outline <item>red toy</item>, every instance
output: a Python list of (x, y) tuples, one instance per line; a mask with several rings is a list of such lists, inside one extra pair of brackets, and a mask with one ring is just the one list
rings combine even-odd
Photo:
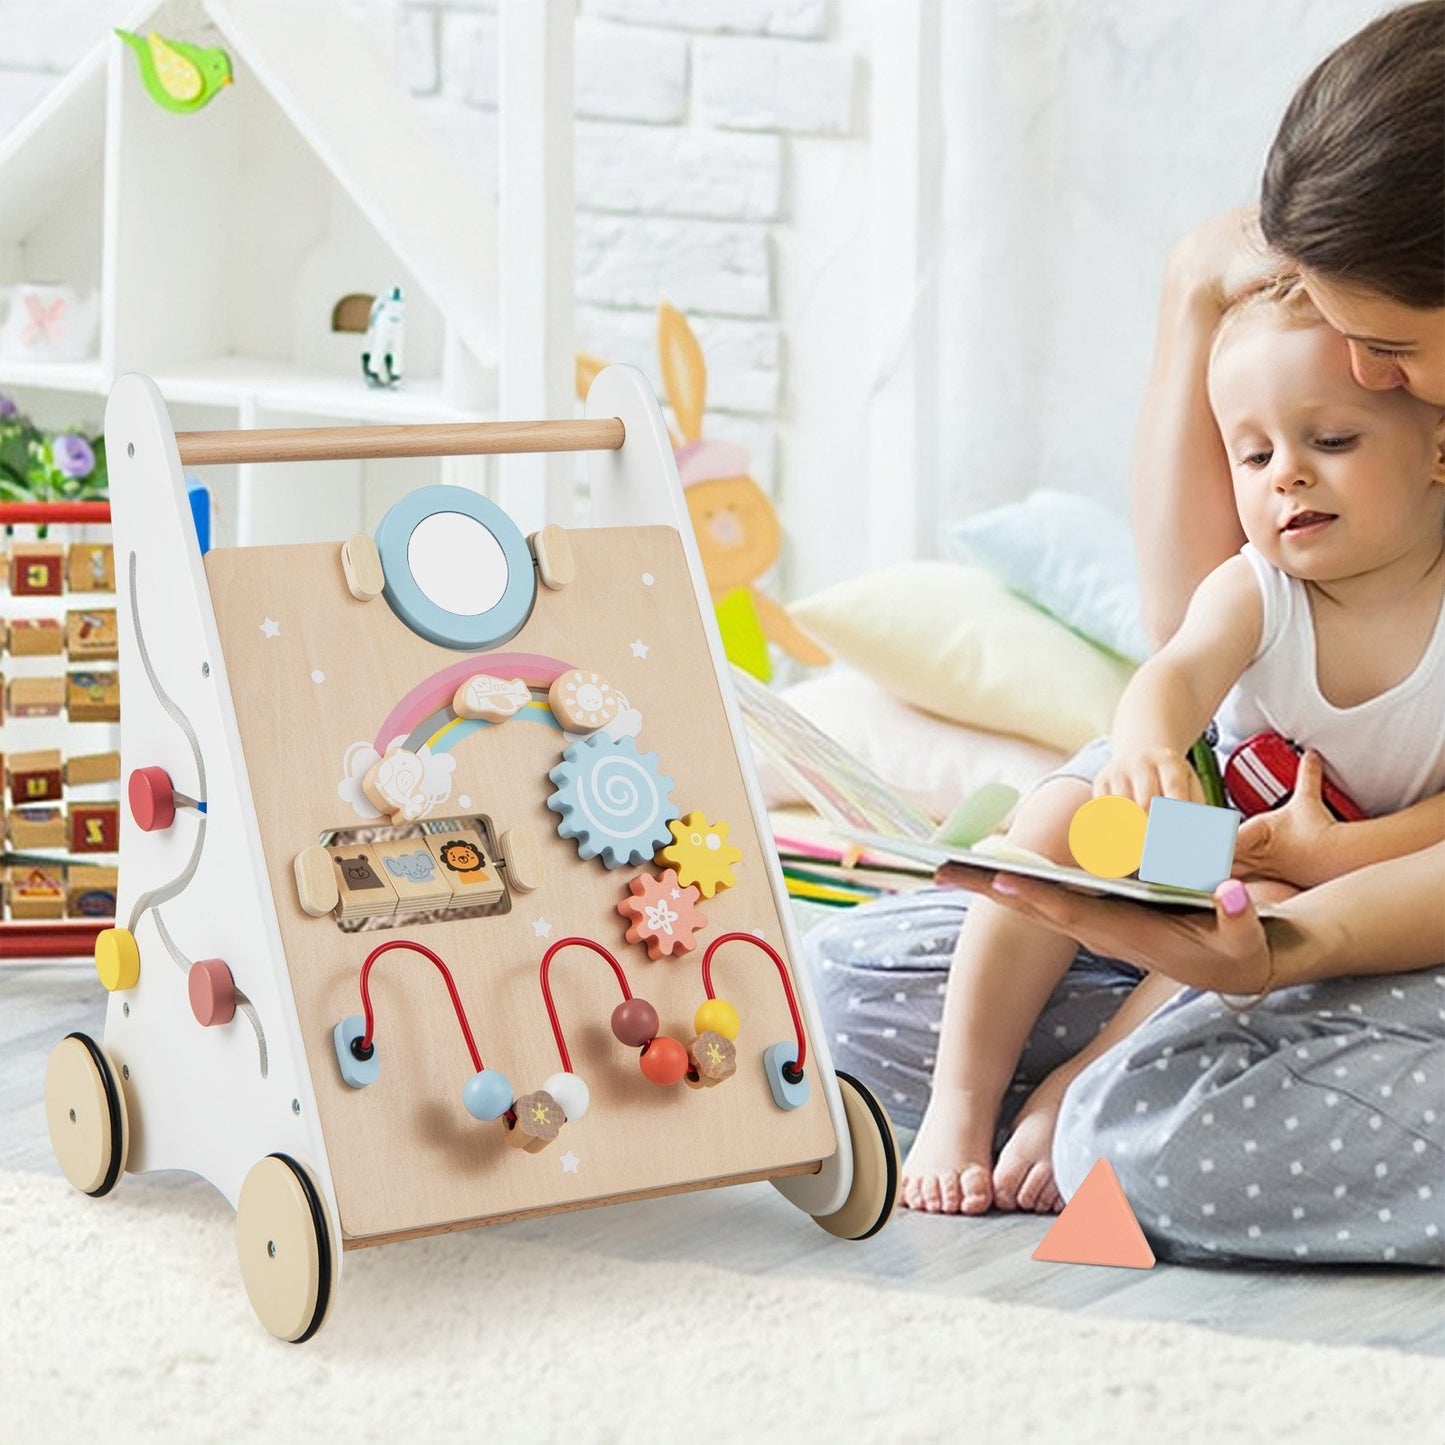
[[(1230, 800), (1247, 817), (1282, 806), (1294, 792), (1301, 750), (1277, 733), (1263, 732), (1246, 739), (1230, 756), (1223, 773)], [(1341, 821), (1363, 821), (1367, 816), (1325, 773), (1322, 780), (1321, 797), (1327, 808)]]

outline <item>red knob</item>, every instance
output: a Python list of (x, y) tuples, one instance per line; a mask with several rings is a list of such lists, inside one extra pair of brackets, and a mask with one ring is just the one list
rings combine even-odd
[(128, 783), (128, 801), (133, 818), (143, 831), (156, 831), (170, 828), (175, 816), (175, 800), (173, 784), (167, 772), (162, 767), (152, 766), (133, 770)]
[(231, 971), (223, 961), (216, 959), (196, 961), (188, 970), (188, 994), (193, 1013), (200, 1024), (206, 1027), (227, 1024), (235, 1015), (235, 991)]

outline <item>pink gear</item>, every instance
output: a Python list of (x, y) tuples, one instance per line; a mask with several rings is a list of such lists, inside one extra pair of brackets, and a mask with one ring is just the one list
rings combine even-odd
[(689, 951), (695, 946), (695, 935), (707, 926), (707, 919), (697, 906), (700, 891), (694, 886), (680, 887), (676, 870), (669, 869), (658, 876), (643, 871), (628, 882), (631, 895), (617, 905), (618, 914), (631, 921), (625, 936), (629, 943), (645, 943), (651, 959)]

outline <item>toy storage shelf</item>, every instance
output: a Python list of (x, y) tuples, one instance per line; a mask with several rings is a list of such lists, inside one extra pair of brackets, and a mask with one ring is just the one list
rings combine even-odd
[[(362, 104), (296, 56), (310, 25), (325, 25), (335, 60), (361, 75), (370, 63), (346, 17), (268, 4), (229, 5), (225, 0), (159, 0), (148, 15), (121, 23), (226, 48), (236, 82), (203, 109), (185, 116), (164, 110), (146, 93), (135, 55), (110, 35), (0, 145), (0, 287), (43, 283), (98, 297), (99, 323), (88, 356), (72, 360), (46, 351), (43, 342), (0, 354), (0, 387), (45, 425), (99, 427), (106, 398), (119, 375), (142, 370), (155, 378), (183, 423), (207, 427), (484, 420), (497, 414), (497, 372), (478, 286), (494, 274), (494, 218), (473, 178), (452, 168), (397, 87), (366, 88)], [(261, 483), (248, 467), (205, 478), (217, 500), (216, 536), (226, 544), (334, 539), (376, 522), (399, 491), (383, 470), (352, 465), (327, 474), (326, 507), (284, 478)], [(405, 375), (394, 391), (368, 386), (360, 364), (363, 336), (332, 330), (333, 307), (344, 295), (381, 293), (400, 284), (407, 304)], [(484, 465), (458, 470), (431, 462), (410, 473), (406, 486), (442, 479), (491, 488), (495, 475)], [(454, 224), (436, 225), (439, 206)]]
[[(87, 959), (93, 954), (96, 936), (114, 920), (78, 918), (15, 920), (0, 914), (0, 960), (10, 963), (40, 960)], [(120, 724), (70, 721), (47, 717), (15, 717), (6, 715), (0, 729), (5, 754), (57, 748), (66, 756), (119, 749)], [(111, 507), (104, 501), (59, 503), (0, 503), (0, 531), (15, 529), (11, 540), (29, 540), (38, 526), (60, 527), (68, 544), (108, 540)], [(3, 611), (8, 618), (55, 616), (82, 598), (87, 603), (115, 606), (115, 594), (93, 592), (34, 597), (14, 596), (8, 589), (3, 592)], [(56, 657), (16, 658), (6, 654), (0, 667), (7, 676), (39, 676), (56, 672)], [(25, 851), (55, 862), (116, 864), (119, 855), (113, 852), (71, 856), (66, 848), (48, 847)], [(114, 796), (116, 784), (79, 784), (67, 788), (67, 802), (93, 801)]]

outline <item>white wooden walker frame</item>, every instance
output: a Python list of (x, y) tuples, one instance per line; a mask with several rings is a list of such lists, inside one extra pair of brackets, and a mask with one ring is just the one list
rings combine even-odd
[[(319, 1329), (335, 1296), (343, 1249), (560, 1209), (768, 1176), (787, 1199), (841, 1238), (868, 1238), (890, 1217), (897, 1194), (897, 1149), (886, 1116), (862, 1085), (833, 1071), (799, 945), (664, 421), (641, 372), (613, 365), (596, 377), (583, 421), (175, 435), (160, 392), (146, 376), (126, 375), (113, 388), (106, 412), (124, 693), (120, 741), (125, 771), (163, 765), (180, 799), (205, 800), (167, 827), (148, 832), (123, 808), (117, 926), (129, 923), (141, 961), (137, 977), (97, 962), (111, 992), (103, 1044), (72, 1034), (55, 1047), (46, 1075), (46, 1113), (57, 1158), (69, 1182), (93, 1196), (108, 1193), (124, 1170), (184, 1169), (210, 1181), (237, 1210), (242, 1276), (259, 1319), (277, 1337), (300, 1342)], [(240, 633), (227, 628), (226, 562), (199, 556), (182, 464), (588, 449), (593, 528), (629, 528), (650, 547), (667, 527), (679, 538), (696, 615), (684, 621), (707, 640), (695, 663), (714, 680), (729, 736), (715, 738), (739, 816), (732, 819), (754, 901), (789, 967), (806, 1031), (812, 1105), (784, 1115), (768, 1094), (749, 1033), (738, 1037), (738, 1074), (722, 1088), (658, 1091), (581, 1028), (577, 998), (616, 989), (605, 968), (569, 964), (566, 1012), (593, 1081), (593, 1114), (612, 1112), (584, 1138), (593, 1144), (626, 1124), (640, 1140), (635, 1187), (623, 1181), (613, 1145), (589, 1153), (600, 1194), (515, 1149), (492, 1152), (491, 1135), (466, 1158), (447, 1115), (433, 1139), (412, 1140), (419, 1112), (368, 1113), (369, 1142), (390, 1128), (403, 1183), (376, 1176), (398, 1196), (439, 1157), (446, 1200), (358, 1230), (338, 1166), (336, 1120), (374, 1109), (379, 1090), (344, 1090), (330, 1036), (297, 1003), (336, 951), (385, 940), (340, 933), (329, 918), (303, 919), (284, 863), (306, 838), (268, 838), (235, 704), (257, 710), (255, 679), (240, 675)], [(484, 1052), (524, 1058), (529, 1076), (553, 1047), (533, 981), (541, 943), (516, 963), (485, 951), (504, 934), (475, 919), (404, 931), (467, 963), (468, 1014), (485, 987), (492, 1012), (472, 1016)], [(440, 984), (402, 964), (378, 991), (378, 1028), (393, 1089), (431, 1086), (421, 1054), (438, 1053), (455, 1075), (454, 1039), (411, 1032)], [(562, 912), (595, 883), (614, 911), (611, 935), (593, 925), (646, 995), (698, 989), (696, 961), (647, 961), (620, 941), (614, 901), (626, 877), (580, 861), (553, 829), (543, 839), (565, 885), (547, 905)], [(226, 960), (239, 1011), (227, 1027), (199, 1027), (188, 992), (188, 968), (202, 957)], [(759, 959), (729, 970), (727, 993), (776, 1030), (778, 978)], [(294, 556), (298, 568), (336, 546), (233, 551)], [(645, 745), (687, 762), (687, 739), (671, 748), (643, 722)], [(667, 1169), (677, 1140), (713, 1153)], [(355, 998), (356, 967), (349, 963), (333, 997)], [(457, 654), (407, 636), (397, 642), (456, 662)], [(587, 581), (589, 530), (572, 531)], [(334, 577), (306, 572), (317, 593)]]

